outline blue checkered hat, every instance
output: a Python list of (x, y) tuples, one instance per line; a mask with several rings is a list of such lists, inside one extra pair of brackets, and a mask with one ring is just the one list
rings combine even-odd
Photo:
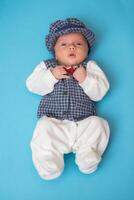
[(61, 36), (69, 33), (76, 32), (81, 33), (86, 39), (89, 45), (89, 47), (93, 47), (92, 46), (95, 40), (95, 34), (89, 29), (85, 26), (85, 24), (76, 18), (68, 18), (64, 20), (58, 20), (50, 25), (49, 33), (46, 37), (46, 45), (49, 51), (54, 52), (54, 46), (56, 42), (57, 38)]

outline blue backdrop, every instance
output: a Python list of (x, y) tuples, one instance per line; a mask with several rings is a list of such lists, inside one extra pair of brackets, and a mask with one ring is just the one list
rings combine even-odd
[[(62, 199), (66, 200), (70, 199), (85, 200), (97, 200), (101, 199), (106, 200), (130, 200), (134, 199), (134, 150), (133, 146), (134, 136), (132, 122), (132, 115), (134, 91), (132, 82), (132, 78), (134, 71), (133, 63), (134, 51), (133, 47), (134, 43), (134, 23), (133, 25), (134, 17), (133, 12), (134, 0), (80, 0), (70, 0), (66, 1), (60, 0), (51, 1), (47, 0), (25, 0), (21, 1), (13, 0), (1, 0), (0, 3), (0, 200), (55, 200)], [(44, 36), (47, 34), (50, 23), (58, 19), (64, 19), (68, 17), (77, 17), (89, 25), (96, 34), (97, 39), (90, 55), (90, 59), (95, 59), (105, 72), (111, 84), (111, 89), (105, 98), (101, 102), (97, 103), (98, 107), (98, 115), (108, 119), (111, 129), (111, 136), (109, 145), (104, 155), (103, 160), (97, 171), (90, 175), (81, 174), (74, 162), (74, 154), (65, 155), (65, 170), (61, 177), (52, 181), (43, 181), (38, 175), (33, 165), (31, 157), (31, 153), (29, 145), (36, 122), (36, 111), (41, 97), (28, 92), (25, 86), (25, 81), (27, 77), (38, 63), (44, 59), (51, 57), (44, 44)]]

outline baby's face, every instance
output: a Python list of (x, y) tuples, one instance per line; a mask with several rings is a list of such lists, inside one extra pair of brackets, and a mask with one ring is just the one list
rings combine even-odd
[(55, 54), (56, 58), (59, 62), (60, 64), (65, 65), (67, 66), (80, 64), (83, 60), (84, 61), (88, 54), (88, 45), (86, 40), (82, 34), (78, 33), (71, 33), (69, 34), (68, 34), (61, 36), (58, 38), (54, 47)]

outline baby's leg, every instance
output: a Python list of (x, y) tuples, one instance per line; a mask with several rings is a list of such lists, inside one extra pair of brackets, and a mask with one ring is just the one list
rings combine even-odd
[(42, 117), (38, 122), (34, 132), (33, 137), (31, 142), (32, 156), (34, 164), (40, 176), (44, 179), (48, 180), (56, 178), (62, 173), (64, 166), (63, 153), (68, 151), (68, 147), (66, 143), (67, 139), (60, 126), (60, 124), (58, 124), (58, 120), (46, 117)]
[(110, 131), (109, 128), (107, 121), (99, 117), (93, 116), (92, 116), (88, 118), (81, 123), (78, 123), (78, 137), (77, 141), (75, 145), (76, 149), (76, 163), (79, 167), (80, 171), (81, 171), (88, 174), (94, 172), (97, 168), (98, 165), (101, 160), (101, 157), (108, 143)]

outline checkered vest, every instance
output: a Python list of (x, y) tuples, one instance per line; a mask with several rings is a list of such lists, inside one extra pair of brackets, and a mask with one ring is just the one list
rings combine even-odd
[[(61, 119), (59, 120), (67, 119), (71, 121), (79, 121), (92, 115), (96, 114), (95, 110), (95, 106), (94, 103), (86, 94), (80, 85), (79, 85), (77, 79), (76, 81), (72, 75), (69, 79), (62, 79), (57, 82), (54, 86), (54, 88), (52, 92), (45, 95), (43, 97), (40, 103), (38, 108), (37, 117), (39, 118), (45, 115), (46, 116), (54, 118)], [(47, 68), (54, 67), (58, 64), (57, 63), (55, 59), (48, 59), (50, 60), (45, 60), (44, 62)], [(86, 62), (82, 62), (83, 65), (86, 69)]]

